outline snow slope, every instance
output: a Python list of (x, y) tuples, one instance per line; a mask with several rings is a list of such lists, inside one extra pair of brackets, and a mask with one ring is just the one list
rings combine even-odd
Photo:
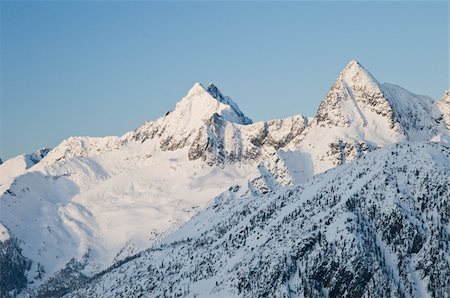
[(303, 185), (285, 188), (265, 196), (238, 198), (230, 191), (218, 197), (204, 210), (159, 244), (127, 261), (103, 272), (67, 297), (136, 297), (143, 295), (150, 297), (177, 296), (200, 297), (268, 297), (318, 297), (326, 294), (331, 297), (448, 297), (450, 277), (450, 200), (450, 147), (441, 143), (413, 143), (400, 145), (391, 145), (367, 155), (357, 161), (316, 176)]
[(6, 191), (14, 180), (14, 178), (21, 175), (36, 164), (46, 156), (51, 149), (46, 148), (38, 151), (39, 152), (28, 154), (23, 154), (7, 160), (3, 163), (0, 162), (0, 194)]
[[(8, 262), (8, 266), (17, 272), (17, 291), (27, 285), (29, 294), (34, 295), (40, 291), (62, 295), (68, 279), (83, 283), (84, 279), (159, 242), (210, 203), (212, 199), (228, 189), (233, 190), (235, 198), (264, 196), (289, 186), (307, 183), (314, 175), (359, 158), (377, 149), (393, 143), (424, 141), (448, 141), (445, 112), (449, 102), (443, 100), (436, 104), (427, 97), (415, 95), (395, 85), (379, 82), (355, 60), (344, 68), (320, 106), (316, 116), (307, 118), (301, 115), (280, 119), (253, 123), (228, 96), (224, 96), (213, 83), (205, 87), (197, 82), (170, 112), (154, 121), (145, 122), (142, 126), (124, 135), (99, 138), (85, 137), (73, 137), (64, 141), (42, 158), (36, 158), (32, 164), (27, 156), (20, 156), (0, 164), (0, 223), (8, 235), (8, 242), (18, 262)], [(14, 281), (4, 287), (13, 290)]]

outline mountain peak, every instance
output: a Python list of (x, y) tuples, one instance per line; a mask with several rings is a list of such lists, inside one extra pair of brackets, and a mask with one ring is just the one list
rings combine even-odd
[[(392, 109), (388, 101), (383, 94), (381, 85), (357, 60), (351, 60), (341, 72), (335, 81), (326, 97), (322, 102), (316, 115), (317, 123), (321, 126), (348, 126), (353, 125), (362, 127), (366, 127), (370, 123), (367, 113), (368, 111), (391, 118), (392, 113)], [(389, 126), (393, 125), (391, 119), (389, 119)]]
[(197, 82), (191, 88), (188, 92), (186, 96), (190, 98), (196, 96), (200, 96), (205, 93), (206, 90), (205, 89), (202, 85), (201, 83)]
[(228, 121), (240, 124), (251, 124), (252, 120), (244, 115), (244, 114), (239, 108), (237, 104), (229, 97), (222, 94), (216, 85), (210, 83), (206, 89), (202, 84), (197, 82), (189, 91), (185, 97), (181, 101), (177, 103), (176, 110), (189, 110), (193, 115), (201, 113), (201, 117), (197, 117), (200, 119), (208, 119), (215, 113), (221, 116)]
[(353, 74), (361, 70), (362, 69), (366, 70), (365, 69), (357, 60), (351, 60), (344, 68), (341, 72), (342, 73), (349, 73)]
[(230, 99), (230, 98), (223, 95), (215, 84), (211, 83), (208, 84), (207, 88), (204, 87), (201, 83), (197, 82), (196, 82), (187, 93), (186, 97), (191, 98), (197, 96), (202, 96), (206, 92), (210, 95), (215, 99), (225, 104), (230, 105), (231, 100)]
[(372, 75), (368, 70), (356, 60), (351, 60), (341, 72), (337, 80), (343, 80), (349, 85), (355, 85), (371, 87), (373, 89), (378, 89), (380, 84)]
[(196, 136), (201, 128), (215, 115), (219, 116), (224, 120), (233, 123), (244, 125), (251, 124), (252, 120), (244, 115), (237, 105), (228, 96), (224, 96), (214, 84), (209, 84), (206, 89), (202, 84), (197, 82), (190, 89), (186, 95), (181, 100), (177, 102), (175, 108), (154, 122), (147, 122), (129, 135), (124, 136), (125, 139), (143, 140), (152, 139), (157, 136), (163, 150), (173, 150), (182, 148), (190, 143), (192, 138)]
[(346, 68), (357, 67), (362, 67), (362, 66), (357, 60), (353, 59), (347, 64)]

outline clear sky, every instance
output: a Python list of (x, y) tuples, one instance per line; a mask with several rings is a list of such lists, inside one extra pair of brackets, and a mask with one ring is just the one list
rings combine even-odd
[(357, 59), (379, 80), (398, 84), (416, 93), (429, 95), (438, 100), (449, 86), (449, 10), (447, 2), (416, 1), (394, 2), (210, 2), (1, 2), (1, 99), (0, 156), (4, 159), (23, 153), (33, 152), (42, 147), (52, 147), (71, 135), (120, 135), (137, 127), (145, 121), (157, 118), (173, 107), (196, 81), (206, 84), (212, 82), (238, 103), (243, 112), (254, 120), (265, 120), (299, 114), (312, 116), (339, 72), (352, 59)]

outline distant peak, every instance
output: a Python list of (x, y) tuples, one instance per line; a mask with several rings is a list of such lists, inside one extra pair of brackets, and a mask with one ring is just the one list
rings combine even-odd
[(347, 67), (359, 67), (363, 66), (356, 60), (355, 59), (351, 60), (348, 64)]
[(191, 97), (201, 95), (206, 91), (204, 87), (198, 82), (197, 81), (189, 91), (187, 95), (187, 97)]
[(375, 87), (381, 85), (366, 68), (356, 60), (351, 60), (341, 72), (339, 76), (338, 80), (342, 80), (346, 82), (350, 85), (370, 86)]
[(349, 72), (356, 72), (360, 70), (364, 70), (366, 72), (368, 71), (356, 60), (351, 60), (346, 66), (343, 70), (342, 72), (344, 73)]
[(202, 122), (205, 119), (209, 119), (214, 113), (218, 113), (223, 118), (231, 122), (241, 124), (248, 124), (252, 123), (252, 120), (245, 116), (239, 108), (237, 104), (232, 101), (230, 97), (223, 95), (217, 87), (211, 82), (206, 89), (202, 84), (197, 82), (193, 86), (188, 92), (186, 96), (181, 99), (176, 105), (175, 109), (164, 116), (176, 117), (174, 115), (189, 114), (191, 118), (201, 119)]
[(384, 113), (391, 110), (389, 103), (382, 93), (381, 85), (357, 60), (351, 60), (340, 73), (331, 88), (329, 92), (322, 102), (316, 115), (317, 122), (326, 123), (333, 126), (348, 126), (352, 124), (362, 127), (368, 126), (368, 122), (364, 110), (370, 110), (378, 114)]
[(217, 86), (212, 83), (208, 84), (208, 87), (206, 88), (200, 83), (196, 82), (193, 86), (188, 92), (187, 97), (190, 98), (203, 95), (206, 92), (210, 95), (215, 99), (225, 104), (230, 104), (229, 99), (221, 93)]
[(357, 65), (361, 66), (361, 62), (360, 64), (357, 60), (353, 59), (347, 64), (350, 65)]

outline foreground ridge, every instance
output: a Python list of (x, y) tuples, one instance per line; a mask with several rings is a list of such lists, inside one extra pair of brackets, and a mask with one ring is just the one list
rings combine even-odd
[(143, 294), (153, 296), (175, 295), (204, 297), (217, 296), (287, 297), (293, 295), (304, 297), (320, 297), (325, 290), (330, 297), (348, 296), (353, 297), (445, 297), (449, 295), (450, 270), (448, 257), (450, 252), (448, 223), (450, 219), (450, 147), (437, 143), (420, 143), (390, 146), (371, 153), (360, 160), (317, 176), (303, 185), (284, 189), (267, 196), (238, 200), (232, 192), (221, 195), (206, 209), (160, 244), (117, 267), (113, 267), (96, 277), (86, 286), (66, 297), (121, 296), (138, 296)]

